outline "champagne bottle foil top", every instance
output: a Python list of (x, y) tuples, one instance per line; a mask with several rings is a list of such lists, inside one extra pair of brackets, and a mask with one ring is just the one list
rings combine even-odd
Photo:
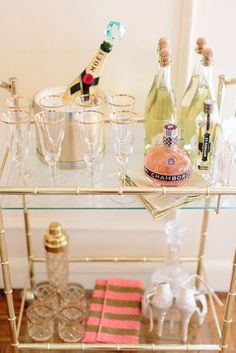
[(204, 100), (203, 105), (204, 109), (204, 113), (207, 114), (212, 114), (213, 108), (216, 102), (215, 100), (209, 99), (208, 100)]
[(160, 65), (161, 67), (165, 67), (169, 66), (172, 60), (171, 56), (171, 52), (167, 49), (163, 49), (159, 51), (160, 59)]
[(44, 243), (45, 249), (49, 252), (57, 253), (59, 252), (63, 252), (64, 250), (68, 245), (68, 236), (59, 223), (55, 222), (49, 225), (49, 228), (47, 233), (45, 234), (44, 239)]
[(163, 130), (163, 143), (169, 146), (176, 144), (177, 140), (177, 136), (178, 132), (177, 125), (173, 124), (165, 124)]
[(204, 66), (208, 66), (212, 65), (213, 61), (213, 50), (210, 48), (204, 48), (202, 51), (203, 58), (202, 59), (202, 65)]
[(207, 42), (206, 38), (202, 37), (201, 37), (197, 39), (196, 44), (196, 51), (198, 54), (202, 54), (203, 49), (207, 46)]
[(158, 49), (157, 47), (158, 52), (163, 49), (167, 49), (169, 46), (169, 39), (166, 37), (161, 37), (158, 42)]

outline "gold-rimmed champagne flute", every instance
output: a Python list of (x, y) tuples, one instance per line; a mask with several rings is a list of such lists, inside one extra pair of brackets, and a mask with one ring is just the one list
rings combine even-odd
[(32, 109), (32, 101), (30, 97), (19, 95), (12, 95), (6, 99), (5, 104), (7, 106), (7, 110), (17, 110), (17, 109), (26, 111), (30, 113), (31, 113)]
[(61, 95), (48, 95), (41, 98), (40, 97), (39, 104), (43, 111), (44, 110), (55, 110), (65, 112), (67, 109), (67, 103)]
[(61, 146), (64, 136), (64, 127), (65, 113), (59, 111), (53, 110), (43, 110), (35, 115), (35, 120), (40, 141), (44, 157), (47, 162), (49, 166), (51, 179), (51, 185), (54, 186), (55, 184), (57, 172), (57, 164), (60, 157), (61, 150)]
[(125, 110), (127, 113), (128, 111), (131, 113), (133, 112), (134, 106), (136, 100), (134, 96), (124, 93), (116, 93), (118, 94), (111, 95), (107, 97), (107, 102), (109, 113), (117, 111)]
[[(87, 110), (83, 110), (75, 112), (74, 116), (79, 125), (80, 136), (81, 150), (88, 169), (90, 176), (90, 187), (93, 188), (94, 186), (94, 169), (97, 162), (101, 155), (103, 150), (103, 146), (101, 144), (101, 135), (104, 130), (104, 113), (95, 110), (89, 109)], [(95, 202), (98, 198), (94, 197), (90, 197), (91, 203)]]
[[(119, 111), (114, 111), (109, 115), (112, 127), (114, 139), (114, 146), (116, 158), (119, 163), (120, 168), (119, 170), (120, 186), (122, 189), (125, 185), (125, 182), (127, 171), (128, 162), (133, 152), (134, 133), (138, 117), (137, 113), (124, 110), (117, 110)], [(123, 203), (128, 203), (132, 202), (136, 199), (131, 196), (115, 196), (111, 198), (116, 202)]]
[(87, 109), (96, 110), (102, 112), (104, 111), (104, 105), (105, 103), (104, 98), (101, 94), (97, 93), (87, 93), (89, 94), (84, 94), (77, 97), (75, 101), (78, 110), (89, 110)]
[(2, 122), (8, 125), (9, 131), (9, 137), (8, 141), (9, 151), (11, 155), (12, 161), (16, 164), (18, 172), (18, 176), (19, 184), (23, 184), (25, 172), (25, 161), (28, 155), (28, 146), (30, 129), (30, 125), (31, 119), (30, 114), (28, 111), (12, 109), (8, 111), (1, 114), (1, 118)]

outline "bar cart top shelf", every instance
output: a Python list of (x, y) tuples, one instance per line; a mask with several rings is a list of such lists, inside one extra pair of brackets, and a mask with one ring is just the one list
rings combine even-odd
[[(29, 155), (26, 166), (28, 177), (25, 178), (25, 185), (21, 186), (18, 185), (17, 174), (14, 166), (11, 161), (10, 155), (6, 153), (1, 166), (2, 175), (0, 185), (1, 208), (9, 210), (19, 210), (23, 208), (21, 193), (26, 193), (27, 208), (34, 210), (58, 209), (59, 210), (74, 210), (78, 209), (85, 210), (143, 210), (144, 206), (137, 200), (131, 203), (120, 203), (112, 201), (111, 194), (120, 192), (118, 177), (117, 179), (118, 163), (115, 157), (112, 138), (107, 138), (106, 147), (103, 158), (97, 166), (94, 174), (94, 192), (101, 195), (95, 197), (87, 195), (91, 192), (90, 178), (86, 168), (70, 170), (59, 170), (58, 181), (58, 186), (53, 191), (50, 187), (49, 168), (39, 160), (36, 154), (36, 144), (35, 139), (33, 136), (30, 141)], [(222, 194), (220, 205), (220, 209), (236, 209), (236, 188), (232, 187), (217, 188), (205, 187), (192, 189), (183, 186), (181, 189), (186, 195), (197, 195), (206, 194), (213, 195), (207, 205), (204, 200), (193, 202), (182, 207), (184, 209), (206, 209), (215, 210), (217, 207), (217, 196), (218, 192)], [(134, 144), (134, 152), (129, 162), (128, 169), (133, 171), (143, 168), (144, 148), (144, 144), (143, 137), (138, 136)], [(146, 193), (157, 192), (159, 197), (166, 193), (176, 194), (173, 197), (179, 197), (180, 187), (162, 188), (154, 188), (150, 183), (150, 187), (146, 188)], [(128, 187), (123, 191), (126, 193), (131, 191), (137, 193), (134, 188)]]

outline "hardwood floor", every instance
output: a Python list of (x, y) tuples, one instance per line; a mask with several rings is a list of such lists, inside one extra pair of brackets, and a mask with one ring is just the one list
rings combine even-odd
[[(211, 313), (208, 313), (207, 318), (203, 326), (199, 327), (194, 320), (191, 320), (191, 324), (189, 328), (189, 343), (216, 343), (216, 332)], [(154, 334), (150, 334), (144, 320), (141, 322), (143, 323), (141, 333), (140, 342), (171, 343), (180, 343), (179, 336), (179, 329), (181, 325), (180, 321), (177, 320), (174, 325), (174, 330), (172, 326), (172, 331), (167, 340), (167, 334), (171, 329), (171, 314), (169, 314), (169, 317), (167, 316), (164, 328), (163, 337), (162, 339), (157, 339)], [(6, 301), (5, 300), (3, 290), (0, 289), (0, 353), (10, 353), (11, 351), (8, 326)], [(229, 347), (226, 353), (236, 353), (236, 306), (235, 304), (233, 315), (233, 322), (230, 329), (229, 336)], [(14, 298), (16, 316), (18, 314), (20, 306), (20, 290), (14, 290)], [(224, 308), (217, 306), (217, 310), (218, 316), (221, 321), (223, 314)], [(224, 303), (226, 299), (226, 294), (222, 293), (218, 294)], [(23, 321), (23, 332), (25, 328), (25, 318)]]

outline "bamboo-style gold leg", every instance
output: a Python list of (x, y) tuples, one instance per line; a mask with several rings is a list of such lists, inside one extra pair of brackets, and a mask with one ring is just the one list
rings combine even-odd
[[(200, 241), (198, 253), (198, 258), (197, 273), (200, 277), (202, 274), (202, 270), (205, 252), (206, 241), (207, 235), (208, 225), (209, 215), (209, 211), (208, 209), (210, 201), (208, 198), (205, 202), (205, 208), (203, 216), (201, 231), (200, 237)], [(196, 283), (197, 287), (199, 285), (198, 280)]]
[(5, 240), (5, 232), (4, 228), (3, 223), (2, 209), (0, 209), (0, 254), (1, 264), (3, 276), (4, 290), (6, 298), (7, 303), (8, 317), (9, 326), (11, 339), (11, 343), (13, 350), (14, 353), (18, 351), (17, 347), (18, 345), (18, 340), (16, 328), (16, 320), (13, 301), (13, 296), (12, 294), (13, 292), (11, 284), (9, 265), (8, 257)]
[(229, 328), (232, 322), (232, 315), (233, 307), (236, 295), (236, 250), (235, 253), (233, 264), (233, 268), (232, 272), (230, 288), (227, 297), (224, 314), (222, 328), (222, 333), (220, 345), (221, 349), (221, 353), (225, 353), (228, 346), (227, 339), (228, 341), (228, 336)]
[(23, 195), (23, 203), (24, 211), (23, 209), (24, 217), (25, 233), (26, 239), (27, 253), (29, 264), (30, 264), (29, 268), (30, 284), (31, 291), (34, 286), (34, 270), (32, 258), (33, 254), (32, 252), (31, 233), (32, 235), (31, 230), (29, 218), (29, 214), (26, 203), (26, 197), (27, 196)]

